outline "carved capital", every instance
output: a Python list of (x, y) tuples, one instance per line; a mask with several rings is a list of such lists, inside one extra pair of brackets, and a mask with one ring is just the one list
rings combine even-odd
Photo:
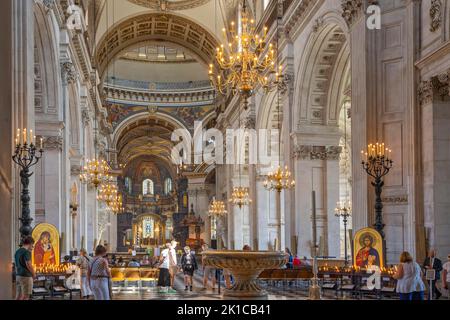
[(363, 4), (362, 0), (342, 0), (341, 6), (343, 10), (343, 11), (342, 15), (346, 22), (349, 27), (353, 25), (353, 24), (360, 15), (363, 14)]
[(450, 70), (446, 71), (448, 72), (443, 73), (431, 78), (430, 80), (423, 81), (419, 84), (418, 89), (418, 98), (420, 105), (424, 105), (432, 102), (436, 99), (442, 99), (450, 94)]
[(47, 10), (52, 10), (54, 3), (55, 5), (55, 0), (42, 0), (43, 5), (45, 6)]
[(61, 63), (61, 68), (62, 78), (64, 83), (72, 83), (76, 81), (77, 79), (77, 74), (75, 70), (74, 66), (72, 62), (65, 62)]
[(430, 15), (430, 32), (434, 32), (440, 28), (442, 21), (442, 1), (440, 0), (431, 0), (431, 4), (429, 13)]
[(244, 128), (247, 129), (255, 129), (256, 127), (256, 120), (254, 116), (249, 116), (245, 118), (244, 124)]

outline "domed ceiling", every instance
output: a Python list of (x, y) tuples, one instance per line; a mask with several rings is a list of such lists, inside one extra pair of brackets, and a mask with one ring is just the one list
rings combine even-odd
[(201, 6), (207, 3), (212, 0), (128, 0), (128, 1), (141, 6), (153, 9), (160, 10), (185, 10), (190, 9)]

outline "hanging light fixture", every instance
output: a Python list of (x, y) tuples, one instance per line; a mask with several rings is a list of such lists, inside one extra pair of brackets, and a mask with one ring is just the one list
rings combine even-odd
[[(222, 44), (216, 50), (216, 63), (219, 69), (215, 71), (214, 64), (210, 64), (209, 73), (210, 78), (213, 85), (221, 94), (226, 94), (231, 91), (234, 94), (239, 93), (244, 100), (244, 109), (248, 109), (248, 98), (252, 96), (255, 89), (259, 86), (268, 90), (271, 86), (269, 78), (269, 74), (275, 74), (275, 81), (278, 81), (281, 74), (281, 67), (277, 73), (275, 61), (277, 54), (273, 44), (267, 44), (267, 36), (268, 28), (264, 27), (263, 35), (256, 34), (256, 24), (255, 20), (251, 18), (247, 9), (246, 0), (243, 1), (240, 19), (239, 23), (232, 22), (230, 30), (228, 32), (231, 38), (229, 44)], [(224, 39), (228, 38), (227, 31), (224, 27)]]
[[(271, 171), (267, 176), (264, 182), (265, 188), (270, 191), (275, 190), (280, 194), (284, 190), (291, 189), (295, 187), (295, 180), (291, 177), (293, 176), (286, 165), (283, 170), (280, 164), (281, 164), (281, 125), (280, 112), (281, 108), (280, 103), (280, 95), (281, 85), (275, 86), (277, 93), (277, 116), (278, 124), (279, 140), (278, 144), (279, 150), (279, 164), (276, 170)], [(277, 33), (279, 32), (279, 21), (282, 17), (282, 12), (279, 12), (277, 22)], [(278, 52), (278, 45), (279, 37), (277, 34), (277, 39), (276, 49)], [(279, 65), (278, 55), (277, 57), (277, 65)]]
[(110, 183), (104, 184), (101, 185), (98, 192), (97, 200), (100, 201), (104, 202), (110, 210), (114, 213), (119, 213), (123, 211), (123, 199), (121, 194), (119, 193), (117, 185), (111, 182)]
[(234, 205), (239, 206), (240, 210), (244, 206), (251, 205), (252, 201), (249, 195), (249, 188), (243, 187), (235, 187), (237, 188), (233, 188), (233, 191), (230, 200), (228, 201)]
[(216, 217), (222, 217), (226, 215), (227, 213), (226, 207), (224, 202), (222, 201), (218, 201), (214, 199), (210, 205), (208, 210), (209, 216)]
[[(107, 162), (103, 159), (99, 159), (97, 152), (98, 136), (98, 107), (96, 102), (94, 102), (95, 113), (95, 117), (94, 121), (95, 125), (94, 132), (94, 143), (95, 157), (91, 159), (87, 159), (82, 167), (80, 175), (80, 181), (84, 184), (92, 185), (97, 189), (102, 183), (106, 183), (111, 180), (110, 173), (111, 169)], [(97, 95), (97, 76), (94, 72), (94, 91), (96, 97)]]

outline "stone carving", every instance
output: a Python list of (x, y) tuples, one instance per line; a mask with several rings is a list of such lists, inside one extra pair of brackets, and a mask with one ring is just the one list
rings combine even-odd
[(77, 79), (77, 74), (75, 70), (74, 66), (72, 62), (62, 62), (61, 65), (62, 78), (65, 83), (72, 83), (76, 81)]
[(295, 146), (294, 153), (294, 158), (301, 160), (339, 160), (342, 151), (342, 147), (338, 146), (315, 146), (302, 145), (298, 146)]
[(225, 291), (224, 296), (245, 298), (254, 297), (266, 297), (268, 293), (257, 284), (257, 279), (261, 272), (267, 269), (275, 269), (280, 267), (286, 263), (287, 256), (282, 252), (272, 251), (274, 252), (236, 251), (209, 251), (202, 254), (203, 256), (205, 265), (220, 269), (229, 269), (235, 278), (235, 283), (231, 289)]
[(255, 117), (251, 116), (249, 116), (245, 119), (244, 124), (244, 128), (247, 129), (255, 129), (256, 127), (256, 121)]
[(47, 10), (51, 10), (55, 2), (55, 0), (43, 0), (42, 2), (44, 6), (45, 6)]
[(430, 32), (434, 32), (440, 28), (442, 21), (442, 1), (440, 0), (431, 0), (430, 15), (431, 20), (430, 25)]
[(57, 150), (62, 151), (63, 145), (63, 137), (59, 136), (49, 136), (47, 137), (43, 137), (43, 146), (44, 150)]
[(428, 80), (423, 81), (419, 84), (417, 94), (420, 105), (424, 105), (428, 103), (432, 103), (435, 98), (442, 98), (450, 94), (450, 69), (446, 72), (438, 75)]
[(176, 1), (160, 0), (127, 0), (130, 2), (138, 5), (157, 10), (165, 11), (170, 10), (185, 10), (194, 8), (205, 4), (211, 0), (180, 0)]
[(91, 116), (90, 112), (88, 108), (83, 108), (81, 112), (82, 118), (82, 120), (85, 126), (89, 124), (91, 120)]
[(395, 204), (399, 205), (400, 204), (407, 204), (408, 202), (408, 196), (406, 195), (402, 195), (404, 196), (395, 196), (385, 197), (382, 199), (383, 203)]
[(317, 32), (323, 27), (324, 23), (324, 19), (321, 17), (320, 17), (316, 19), (312, 28), (313, 28), (313, 32)]
[(72, 165), (71, 168), (71, 175), (74, 176), (79, 176), (81, 172), (81, 166), (79, 165)]
[(351, 26), (355, 21), (358, 16), (358, 15), (362, 13), (363, 5), (362, 0), (342, 0), (342, 2), (341, 6), (343, 10), (343, 14), (342, 15), (343, 17), (346, 21), (348, 26)]

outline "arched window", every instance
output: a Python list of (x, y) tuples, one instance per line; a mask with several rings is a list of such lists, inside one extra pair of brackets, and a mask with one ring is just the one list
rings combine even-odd
[(170, 194), (173, 191), (172, 180), (171, 178), (167, 178), (165, 181), (164, 190), (166, 195)]
[(131, 178), (127, 177), (125, 179), (125, 189), (128, 194), (132, 194), (132, 182)]
[(154, 195), (154, 183), (151, 179), (147, 179), (143, 181), (143, 193), (142, 191), (143, 196), (149, 196)]

